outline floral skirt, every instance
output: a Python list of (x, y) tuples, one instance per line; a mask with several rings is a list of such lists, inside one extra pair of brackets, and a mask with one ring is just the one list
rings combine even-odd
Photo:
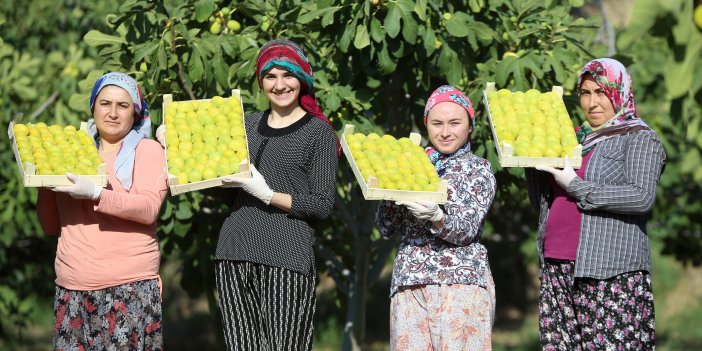
[(162, 315), (160, 290), (157, 278), (93, 291), (76, 291), (57, 286), (56, 291), (54, 309), (55, 319), (53, 333), (54, 350), (66, 351), (99, 350), (162, 350), (162, 336), (161, 321)]
[(655, 323), (653, 294), (650, 273), (643, 271), (628, 272), (608, 279), (574, 278), (575, 261), (548, 259), (544, 262), (539, 305), (540, 311), (539, 319), (542, 349), (550, 351), (554, 350), (581, 351), (590, 350), (655, 350)]
[(459, 351), (468, 350), (473, 351), (492, 350), (491, 340), (495, 309), (495, 290), (493, 280), (488, 270), (486, 280), (489, 286), (465, 285), (458, 284), (403, 286), (391, 299), (390, 328), (390, 349), (394, 351), (419, 351), (434, 350)]

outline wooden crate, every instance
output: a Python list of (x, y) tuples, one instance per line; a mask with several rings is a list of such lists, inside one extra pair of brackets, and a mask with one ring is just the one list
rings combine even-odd
[[(491, 129), (495, 142), (500, 165), (504, 168), (509, 167), (525, 167), (548, 166), (562, 168), (566, 162), (564, 157), (554, 158), (556, 157), (534, 157), (516, 156), (512, 145), (505, 143), (501, 143), (496, 133), (490, 112), (488, 97), (488, 93), (497, 92), (494, 82), (488, 82), (486, 88), (483, 92), (483, 100), (487, 111)], [(573, 149), (569, 157), (571, 165), (574, 169), (580, 168), (582, 163), (582, 145), (576, 145)], [(563, 88), (559, 86), (553, 86), (552, 91), (562, 99), (563, 93)]]
[[(433, 192), (429, 191), (417, 191), (393, 190), (378, 188), (379, 179), (371, 176), (367, 180), (363, 178), (362, 174), (357, 166), (350, 149), (346, 140), (346, 136), (354, 133), (355, 125), (345, 125), (341, 140), (342, 149), (352, 169), (358, 183), (366, 200), (382, 200), (405, 201), (431, 201), (440, 204), (446, 203), (447, 199), (447, 182), (441, 178), (438, 191)], [(419, 145), (422, 137), (416, 133), (411, 133), (409, 138), (415, 145)]]
[[(16, 143), (13, 129), (14, 125), (20, 122), (22, 117), (20, 115), (10, 122), (8, 129), (8, 134), (12, 147), (15, 159), (17, 163), (23, 183), (24, 187), (51, 187), (71, 185), (75, 184), (67, 178), (66, 175), (40, 175), (36, 174), (36, 167), (33, 163), (27, 162), (23, 162), (20, 157)], [(98, 168), (98, 175), (79, 175), (102, 187), (106, 186), (108, 182), (107, 170), (106, 166), (103, 162)], [(87, 131), (87, 123), (82, 121), (80, 129)]]
[[(176, 195), (188, 192), (200, 190), (208, 188), (217, 187), (223, 185), (222, 179), (225, 177), (220, 177), (182, 184), (179, 182), (178, 177), (171, 173), (168, 167), (168, 182), (171, 195)], [(250, 163), (249, 159), (245, 159), (239, 165), (239, 172), (229, 175), (239, 178), (251, 178)], [(165, 126), (165, 112), (167, 105), (173, 102), (172, 94), (163, 94), (162, 117), (162, 122)], [(241, 103), (240, 89), (233, 89), (231, 92), (233, 97), (238, 97)], [(209, 101), (212, 99), (199, 99), (198, 101)], [(246, 143), (247, 153), (248, 155), (248, 143)], [(167, 146), (165, 146), (165, 152), (167, 156)], [(244, 128), (244, 133), (246, 136), (246, 132)], [(242, 104), (242, 110), (243, 112), (243, 102)], [(244, 118), (242, 111), (242, 119)]]

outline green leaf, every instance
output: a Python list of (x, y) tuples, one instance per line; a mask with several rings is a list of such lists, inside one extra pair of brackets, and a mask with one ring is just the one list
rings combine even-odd
[(631, 15), (631, 21), (626, 31), (619, 35), (617, 42), (618, 49), (627, 49), (648, 32), (656, 22), (656, 18), (663, 13), (665, 13), (659, 0), (637, 0), (634, 3)]
[(546, 61), (547, 66), (551, 66), (551, 70), (555, 75), (557, 83), (563, 84), (567, 78), (567, 76), (560, 59), (550, 55)]
[(174, 224), (176, 221), (172, 219), (171, 219), (165, 222), (160, 222), (160, 227), (159, 229), (164, 233), (169, 234), (173, 232)]
[(339, 46), (342, 52), (347, 52), (350, 44), (352, 35), (355, 33), (356, 25), (357, 21), (355, 18), (350, 25), (345, 28), (343, 33), (339, 41)]
[(454, 85), (459, 85), (460, 81), (463, 76), (463, 66), (461, 62), (458, 57), (458, 54), (448, 45), (443, 45), (438, 61), (438, 64), (441, 74), (446, 77), (449, 84)]
[(331, 111), (335, 111), (340, 107), (341, 101), (340, 97), (336, 94), (332, 93), (329, 93), (326, 97), (325, 102), (325, 106)]
[(160, 41), (156, 40), (139, 45), (135, 47), (133, 52), (134, 54), (134, 62), (142, 62), (143, 58), (149, 55), (153, 52), (159, 48)]
[(483, 9), (481, 8), (485, 5), (483, 0), (469, 0), (469, 6), (472, 12), (474, 13), (478, 13)]
[(698, 149), (692, 148), (685, 153), (681, 162), (681, 167), (680, 171), (684, 173), (692, 174), (693, 173), (702, 167), (702, 158)]
[(427, 0), (417, 0), (413, 10), (416, 13), (420, 20), (425, 21), (426, 19), (427, 4)]
[(463, 12), (455, 12), (451, 18), (451, 19), (446, 22), (446, 28), (449, 33), (450, 34), (456, 37), (464, 37), (473, 34), (482, 40), (492, 40), (495, 36), (495, 31), (483, 22), (476, 21), (469, 15)]
[(396, 68), (396, 63), (392, 59), (388, 51), (387, 42), (383, 47), (378, 56), (379, 70), (384, 74), (386, 74), (394, 72)]
[(356, 28), (356, 32), (354, 42), (354, 47), (358, 49), (361, 49), (369, 45), (370, 45), (370, 40), (366, 25), (359, 24)]
[(324, 15), (322, 19), (321, 24), (323, 28), (327, 27), (332, 24), (334, 23), (334, 16), (336, 12), (337, 11), (330, 11)]
[(159, 44), (158, 55), (158, 65), (160, 70), (166, 70), (168, 67), (168, 63), (166, 49), (162, 40)]
[(191, 227), (190, 223), (189, 222), (183, 223), (179, 221), (173, 221), (175, 222), (173, 226), (173, 232), (176, 236), (181, 237), (185, 237), (188, 233)]
[(127, 12), (131, 10), (140, 1), (136, 0), (127, 0), (122, 3), (119, 9), (120, 12)]
[(342, 7), (336, 6), (332, 7), (329, 7), (304, 13), (297, 17), (297, 24), (307, 24), (316, 19), (320, 17), (329, 15), (333, 16), (335, 12), (339, 10)]
[(74, 93), (76, 94), (72, 94), (69, 100), (69, 107), (73, 109), (74, 110), (85, 110), (89, 105), (89, 96), (90, 95), (86, 94)]
[(188, 63), (188, 72), (191, 80), (196, 81), (200, 80), (204, 74), (204, 68), (203, 59), (199, 52), (194, 50), (192, 54)]
[(216, 9), (216, 5), (214, 0), (199, 0), (195, 5), (195, 18), (197, 22), (204, 22), (213, 14)]
[(370, 35), (373, 40), (374, 41), (380, 43), (382, 40), (384, 35), (381, 24), (379, 20), (375, 18), (372, 18), (370, 27), (371, 27)]
[(186, 201), (182, 201), (178, 203), (177, 211), (176, 209), (175, 213), (175, 217), (180, 221), (186, 221), (191, 219), (193, 215), (190, 204)]
[(125, 43), (124, 39), (116, 36), (105, 34), (97, 30), (90, 30), (84, 37), (84, 41), (90, 46), (95, 47), (103, 45), (120, 45)]
[(467, 23), (472, 22), (472, 18), (463, 12), (455, 12), (450, 19), (446, 21), (446, 29), (448, 33), (454, 36), (459, 38), (467, 36), (470, 32), (470, 30)]
[(396, 4), (392, 2), (388, 2), (387, 5), (388, 11), (384, 21), (384, 25), (387, 33), (390, 38), (396, 38), (400, 31), (400, 24), (401, 14), (398, 9)]
[(418, 27), (417, 23), (411, 14), (411, 11), (406, 13), (402, 13), (403, 27), (402, 33), (403, 37), (407, 42), (411, 44), (415, 44), (417, 40), (418, 32)]
[(172, 201), (167, 200), (166, 202), (165, 200), (163, 207), (161, 211), (160, 219), (165, 220), (171, 217), (175, 206), (174, 206)]
[(436, 49), (435, 45), (436, 39), (435, 33), (433, 29), (431, 28), (427, 28), (424, 33), (423, 40), (423, 46), (427, 53), (427, 56), (431, 56), (434, 52)]
[(529, 82), (526, 77), (527, 73), (532, 73), (538, 77), (543, 75), (543, 72), (540, 67), (540, 58), (533, 54), (530, 53), (520, 57), (509, 56), (499, 62), (496, 68), (495, 80), (498, 86), (507, 86), (507, 82), (511, 76), (514, 80), (514, 84), (513, 88), (519, 90), (526, 90), (530, 88)]
[(690, 41), (685, 49), (684, 60), (681, 62), (676, 61), (674, 55), (671, 55), (666, 66), (666, 73), (664, 76), (667, 92), (667, 96), (672, 99), (681, 97), (688, 94), (693, 83), (694, 74), (690, 72), (695, 72), (700, 63), (702, 54), (702, 35), (697, 35), (690, 38)]
[(415, 4), (413, 0), (396, 0), (396, 3), (401, 14), (403, 15), (412, 14), (410, 13), (414, 11)]
[(222, 88), (226, 89), (229, 87), (229, 83), (228, 66), (223, 59), (221, 53), (217, 53), (214, 58), (212, 64), (214, 71), (214, 77), (217, 82)]

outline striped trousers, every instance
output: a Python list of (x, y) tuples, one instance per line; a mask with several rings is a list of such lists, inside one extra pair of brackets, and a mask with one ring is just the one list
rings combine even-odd
[(308, 276), (287, 269), (248, 262), (238, 261), (216, 260), (216, 282), (219, 298), (219, 305), (223, 322), (225, 342), (229, 351), (239, 350), (254, 351), (277, 351), (312, 350), (313, 322), (315, 310), (315, 296), (316, 274)]

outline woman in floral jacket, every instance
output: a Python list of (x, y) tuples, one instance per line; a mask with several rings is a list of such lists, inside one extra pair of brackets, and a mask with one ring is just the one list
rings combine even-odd
[(470, 143), (474, 112), (471, 103), (465, 95), (453, 87), (445, 85), (435, 90), (428, 100), (424, 113), (424, 120), (432, 146), (426, 150), (440, 177), (448, 183), (448, 201), (442, 208), (433, 202), (381, 202), (376, 215), (376, 222), (382, 234), (387, 237), (397, 233), (401, 236), (392, 276), (390, 334), (391, 350), (490, 350), (495, 307), (494, 284), (489, 267), (486, 248), (479, 241), (482, 232), (484, 219), (495, 195), (496, 182), (488, 161), (471, 154)]

